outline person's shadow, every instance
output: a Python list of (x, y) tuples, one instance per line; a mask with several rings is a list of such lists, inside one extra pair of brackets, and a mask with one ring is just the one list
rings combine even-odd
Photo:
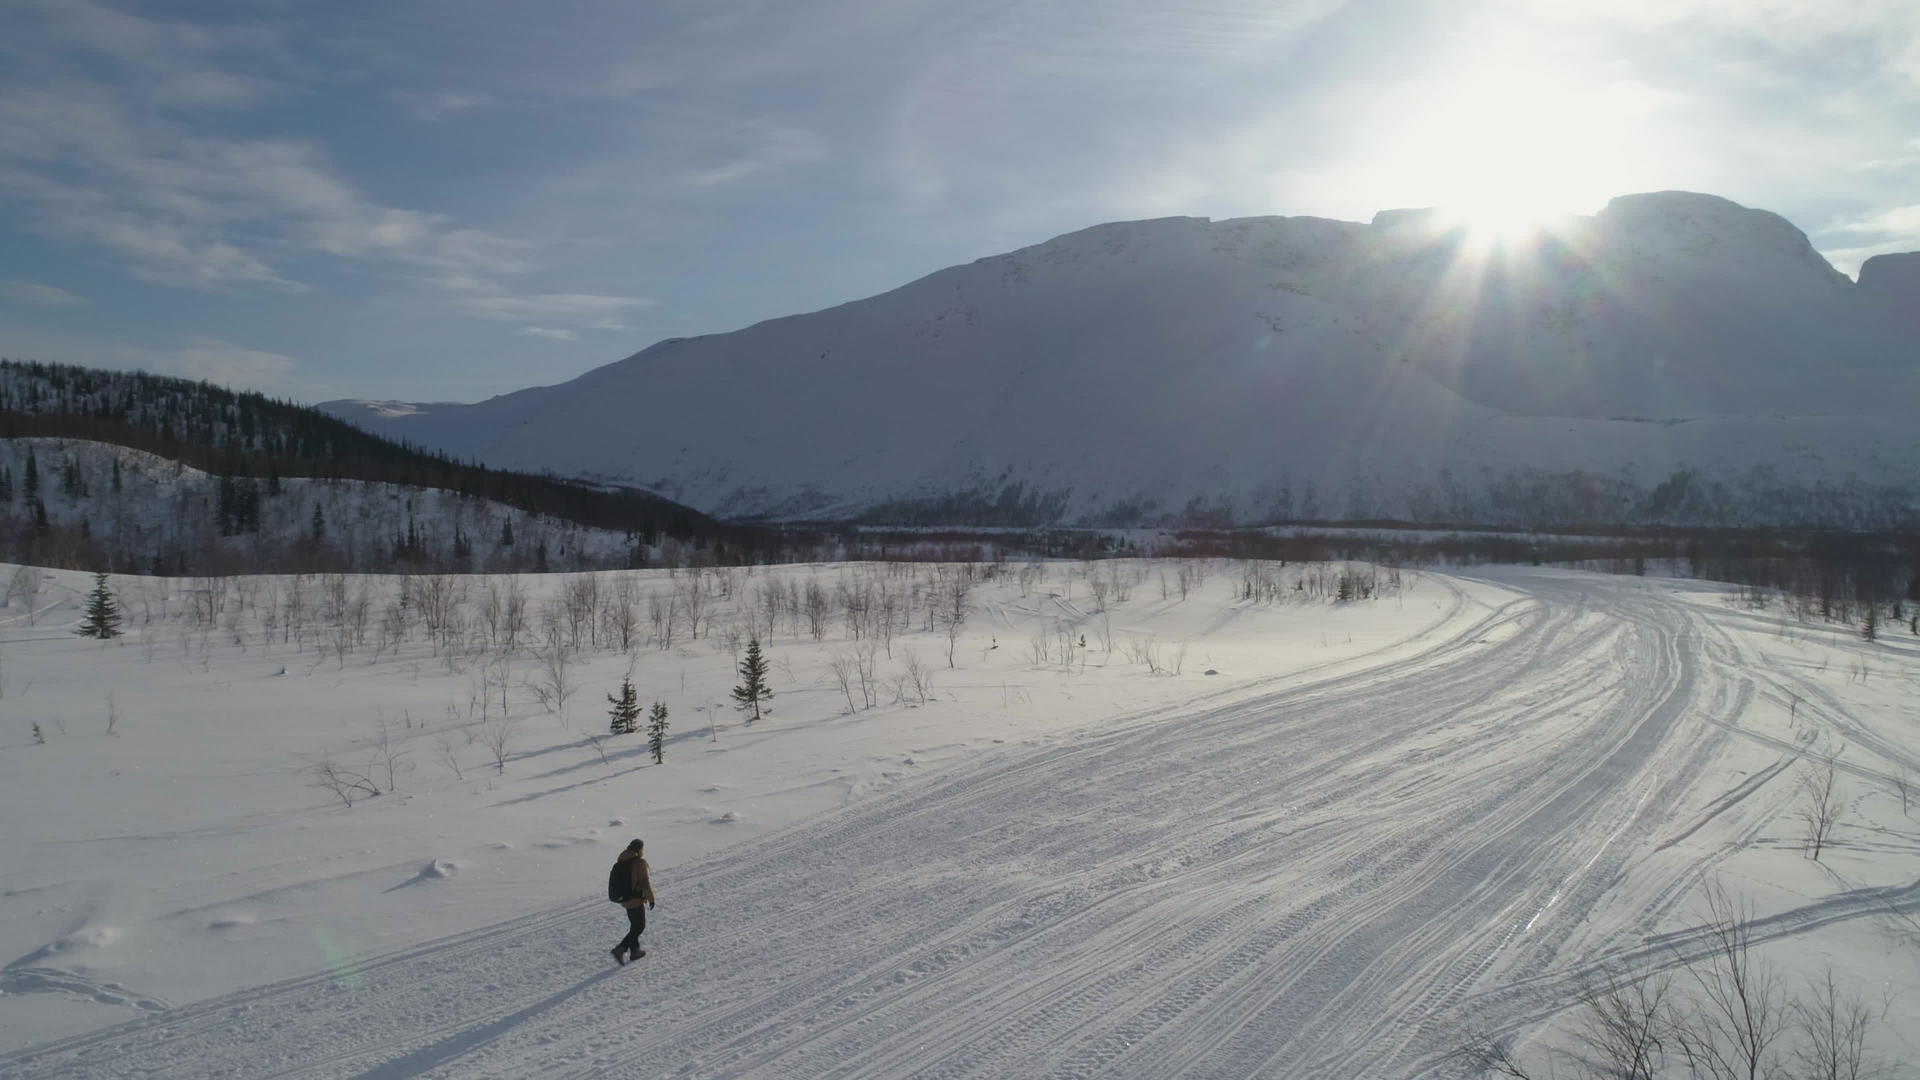
[(457, 1032), (395, 1060), (383, 1063), (359, 1075), (355, 1080), (401, 1080), (417, 1076), (431, 1069), (447, 1063), (484, 1046), (521, 1023), (537, 1016), (602, 980), (617, 973), (618, 968), (609, 968), (589, 977), (573, 987), (564, 989), (542, 1000), (485, 1024)]

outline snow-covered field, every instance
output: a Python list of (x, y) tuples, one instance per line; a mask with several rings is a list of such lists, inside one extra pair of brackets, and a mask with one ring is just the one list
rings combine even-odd
[[(518, 578), (527, 622), (508, 647), (509, 578), (415, 579), (336, 578), (208, 580), (115, 579), (128, 634), (105, 644), (73, 636), (89, 577), (60, 571), (8, 591), (0, 650), (0, 1077), (1051, 1076), (1442, 1077), (1470, 1072), (1455, 1050), (1476, 1034), (1507, 1038), (1526, 1061), (1567, 1040), (1577, 996), (1599, 973), (1697, 958), (1709, 883), (1751, 906), (1759, 956), (1795, 985), (1826, 970), (1893, 1021), (1873, 1026), (1873, 1052), (1898, 1063), (1919, 1057), (1920, 900), (1920, 829), (1902, 807), (1900, 777), (1920, 774), (1920, 641), (1896, 626), (1870, 644), (1853, 629), (1738, 608), (1717, 586), (1532, 568), (1369, 576), (1378, 597), (1337, 603), (1335, 572), (1317, 566), (1114, 562), (977, 568), (864, 565)], [(600, 890), (605, 867), (630, 836), (646, 838), (658, 896), (639, 965), (616, 969), (607, 954), (624, 921)], [(636, 735), (604, 739), (607, 695), (630, 669), (642, 703), (665, 702), (673, 726), (659, 766)], [(1836, 752), (1843, 810), (1820, 862), (1803, 854), (1798, 779)], [(757, 632), (773, 662), (771, 714), (751, 726), (727, 702), (740, 638)], [(347, 806), (314, 781), (323, 762), (383, 790)], [(968, 616), (951, 639), (942, 616), (962, 582)], [(540, 658), (579, 638), (564, 678)], [(910, 654), (932, 674), (925, 702), (905, 671)], [(630, 649), (619, 647), (621, 595), (632, 610)], [(675, 623), (663, 648), (653, 612)]]

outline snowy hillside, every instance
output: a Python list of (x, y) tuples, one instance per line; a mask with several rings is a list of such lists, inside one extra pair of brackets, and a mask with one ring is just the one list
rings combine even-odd
[(172, 574), (222, 572), (289, 566), (341, 569), (529, 570), (599, 568), (644, 564), (667, 554), (677, 561), (678, 541), (656, 535), (652, 544), (624, 533), (587, 527), (444, 490), (351, 480), (222, 478), (142, 451), (82, 439), (0, 439), (0, 543), (48, 565), (135, 566)]
[(1570, 219), (1532, 236), (1492, 245), (1423, 211), (1385, 212), (1368, 225), (1307, 218), (1171, 219), (1104, 225), (932, 275), (884, 295), (711, 337), (667, 341), (563, 385), (530, 389), (470, 406), (337, 401), (322, 407), (371, 430), (499, 465), (638, 483), (715, 514), (1021, 524), (1372, 518), (1539, 523), (1587, 521), (1879, 524), (1912, 519), (1920, 454), (1920, 353), (1912, 322), (1920, 292), (1908, 255), (1871, 259), (1858, 286), (1833, 270), (1785, 220), (1710, 196), (1671, 192), (1619, 198), (1594, 217)]
[[(1741, 906), (1755, 968), (1778, 978), (1777, 1008), (1829, 971), (1841, 996), (1871, 1004), (1863, 1050), (1912, 1080), (1920, 1002), (1918, 807), (1920, 637), (1890, 623), (1881, 638), (1722, 586), (1516, 566), (1457, 576), (1317, 564), (1112, 561), (1098, 564), (850, 565), (509, 577), (112, 578), (126, 636), (103, 642), (75, 637), (88, 576), (0, 566), (0, 959), (0, 1079), (148, 1077), (1268, 1077), (1388, 1080), (1477, 1076), (1468, 1047), (1500, 1044), (1542, 1077), (1577, 1036), (1582, 994), (1607, 979), (1666, 973), (1677, 1004), (1714, 982), (1713, 894)], [(645, 837), (657, 895), (639, 964), (616, 968), (606, 952), (626, 922), (600, 894), (607, 862), (631, 836)], [(608, 695), (627, 677), (672, 720), (658, 765), (640, 736), (604, 736)], [(775, 697), (757, 724), (726, 705), (743, 636), (766, 642)], [(1835, 817), (1818, 861), (1809, 856), (1805, 782), (1832, 775)], [(1777, 1057), (1808, 1047), (1807, 1026), (1783, 1010)]]
[[(705, 562), (761, 561), (780, 554), (780, 539), (763, 530), (726, 525), (646, 491), (487, 468), (379, 437), (311, 408), (200, 382), (150, 374), (0, 359), (0, 474), (0, 557), (72, 567), (181, 573), (351, 569), (567, 569), (633, 566), (652, 553), (691, 549)], [(31, 466), (35, 439), (58, 455), (43, 465), (55, 479), (41, 486)]]

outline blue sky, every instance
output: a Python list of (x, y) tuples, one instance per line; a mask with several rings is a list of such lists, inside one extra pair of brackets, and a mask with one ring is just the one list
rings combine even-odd
[(1444, 2), (1301, 0), (645, 0), (384, 0), (113, 3), (96, 0), (0, 0), (0, 356), (182, 373), (312, 402), (338, 396), (460, 401), (567, 379), (666, 337), (720, 331), (881, 292), (925, 273), (1103, 221), (1173, 215), (1310, 214), (1363, 221), (1379, 208), (1444, 204), (1534, 213), (1591, 212), (1613, 194), (1673, 187), (1711, 192), (1790, 217), (1845, 271), (1873, 252), (1920, 249), (1920, 5), (1907, 0), (1451, 0)]

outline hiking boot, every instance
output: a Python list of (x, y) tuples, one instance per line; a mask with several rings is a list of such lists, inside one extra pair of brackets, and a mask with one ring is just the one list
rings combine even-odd
[(637, 947), (632, 951), (631, 958), (636, 961), (647, 955), (646, 950)]
[(627, 961), (625, 952), (622, 948), (616, 947), (610, 951), (613, 957), (619, 965), (624, 966)]

